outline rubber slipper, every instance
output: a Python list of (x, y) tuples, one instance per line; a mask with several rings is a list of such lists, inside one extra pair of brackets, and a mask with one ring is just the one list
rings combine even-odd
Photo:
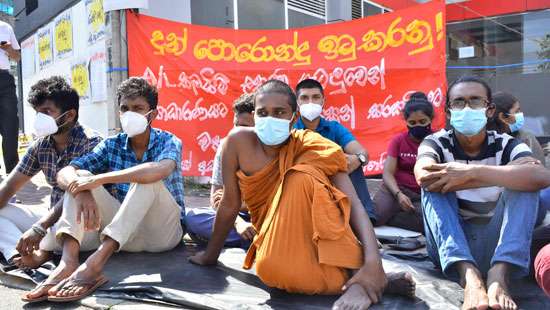
[(28, 303), (34, 303), (44, 301), (48, 299), (48, 290), (55, 286), (61, 282), (62, 281), (49, 281), (45, 280), (37, 285), (31, 292), (36, 290), (40, 288), (44, 288), (48, 287), (48, 289), (45, 294), (35, 298), (30, 298), (26, 297), (30, 294), (30, 292), (25, 294), (21, 298), (22, 301)]
[(66, 286), (89, 286), (89, 288), (85, 290), (80, 294), (66, 297), (50, 296), (47, 297), (48, 301), (55, 302), (70, 302), (79, 300), (84, 298), (90, 295), (98, 288), (105, 284), (109, 281), (105, 276), (101, 275), (94, 281), (89, 281), (77, 279), (71, 279), (62, 286), (61, 289)]

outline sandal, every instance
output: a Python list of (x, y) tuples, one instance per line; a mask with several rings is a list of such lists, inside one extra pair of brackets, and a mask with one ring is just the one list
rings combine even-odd
[(61, 288), (62, 291), (63, 287), (78, 286), (84, 286), (89, 288), (84, 290), (81, 294), (66, 297), (50, 296), (47, 297), (48, 301), (55, 302), (70, 302), (79, 300), (84, 298), (90, 295), (98, 288), (105, 284), (109, 281), (105, 276), (101, 275), (93, 281), (89, 281), (80, 279), (66, 279)]
[(38, 297), (34, 298), (30, 298), (27, 296), (31, 293), (30, 292), (25, 294), (21, 298), (22, 301), (28, 303), (34, 303), (44, 301), (48, 299), (48, 290), (60, 283), (62, 281), (49, 281), (45, 280), (37, 285), (31, 292), (41, 288), (45, 288), (47, 287), (46, 293)]

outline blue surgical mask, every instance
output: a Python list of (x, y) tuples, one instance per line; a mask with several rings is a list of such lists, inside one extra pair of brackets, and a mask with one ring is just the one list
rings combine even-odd
[(466, 107), (461, 110), (451, 110), (451, 119), (450, 123), (453, 128), (460, 133), (466, 136), (473, 136), (477, 134), (485, 127), (487, 123), (486, 108), (480, 109), (471, 109), (470, 107)]
[(263, 144), (271, 146), (277, 145), (281, 144), (287, 140), (290, 135), (290, 124), (292, 120), (283, 119), (272, 117), (262, 117), (254, 116), (255, 124), (255, 131), (258, 137)]
[(521, 112), (514, 114), (515, 118), (515, 123), (511, 124), (508, 125), (511, 132), (513, 133), (518, 131), (523, 127), (524, 123), (524, 114)]

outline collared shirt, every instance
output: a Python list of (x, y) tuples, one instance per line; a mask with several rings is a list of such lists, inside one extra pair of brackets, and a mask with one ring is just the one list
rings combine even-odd
[(55, 142), (52, 136), (47, 136), (39, 139), (30, 146), (22, 159), (18, 164), (16, 168), (18, 172), (31, 177), (42, 171), (46, 178), (47, 183), (52, 187), (52, 191), (50, 199), (51, 206), (55, 205), (58, 201), (62, 199), (64, 192), (57, 184), (56, 177), (58, 171), (67, 166), (72, 160), (90, 152), (102, 139), (98, 133), (77, 123), (70, 131), (67, 147), (59, 155), (55, 147)]
[[(334, 142), (339, 145), (344, 149), (348, 143), (356, 140), (352, 133), (345, 127), (336, 121), (329, 121), (321, 117), (320, 122), (318, 126), (315, 131), (324, 137)], [(299, 129), (307, 129), (301, 118), (300, 117), (294, 127), (294, 128)]]
[[(176, 167), (168, 177), (163, 180), (165, 185), (182, 210), (182, 216), (184, 213), (184, 201), (183, 180), (181, 167), (182, 149), (182, 144), (180, 140), (171, 133), (154, 128), (151, 128), (148, 147), (141, 161), (136, 158), (135, 154), (130, 145), (129, 137), (125, 133), (121, 133), (106, 139), (99, 144), (89, 153), (72, 161), (70, 164), (78, 169), (88, 170), (93, 174), (98, 174), (127, 169), (148, 162), (158, 162), (165, 159), (172, 160), (176, 163)], [(115, 198), (121, 202), (125, 199), (130, 187), (130, 183), (114, 184), (111, 189), (111, 193)]]
[[(7, 22), (0, 21), (0, 41), (5, 41), (11, 44), (12, 48), (16, 50), (21, 49), (18, 43), (12, 27)], [(10, 70), (10, 64), (8, 54), (4, 50), (0, 49), (0, 69), (5, 70)]]

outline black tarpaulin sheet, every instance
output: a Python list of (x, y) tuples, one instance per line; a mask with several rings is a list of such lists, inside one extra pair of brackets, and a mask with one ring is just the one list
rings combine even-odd
[[(201, 267), (189, 263), (187, 258), (197, 252), (198, 248), (192, 245), (182, 245), (172, 251), (164, 253), (117, 253), (110, 260), (104, 273), (111, 281), (96, 292), (94, 296), (167, 303), (193, 309), (329, 309), (338, 296), (310, 296), (286, 293), (282, 291), (268, 288), (254, 275), (253, 271), (245, 271), (241, 267), (246, 252), (239, 249), (225, 249), (220, 258), (221, 264), (215, 267)], [(387, 251), (383, 254), (385, 271), (409, 271), (417, 282), (417, 294), (414, 300), (396, 296), (384, 296), (382, 303), (372, 307), (372, 309), (460, 309), (463, 291), (458, 284), (444, 279), (441, 274), (426, 257), (423, 251), (411, 252)], [(519, 281), (514, 280), (511, 285), (512, 292), (521, 309), (550, 309), (550, 301), (536, 285), (535, 281), (526, 279)], [(48, 269), (43, 269), (30, 277), (38, 281), (44, 277), (41, 273), (47, 273)], [(10, 274), (21, 275), (21, 272), (11, 271)]]

